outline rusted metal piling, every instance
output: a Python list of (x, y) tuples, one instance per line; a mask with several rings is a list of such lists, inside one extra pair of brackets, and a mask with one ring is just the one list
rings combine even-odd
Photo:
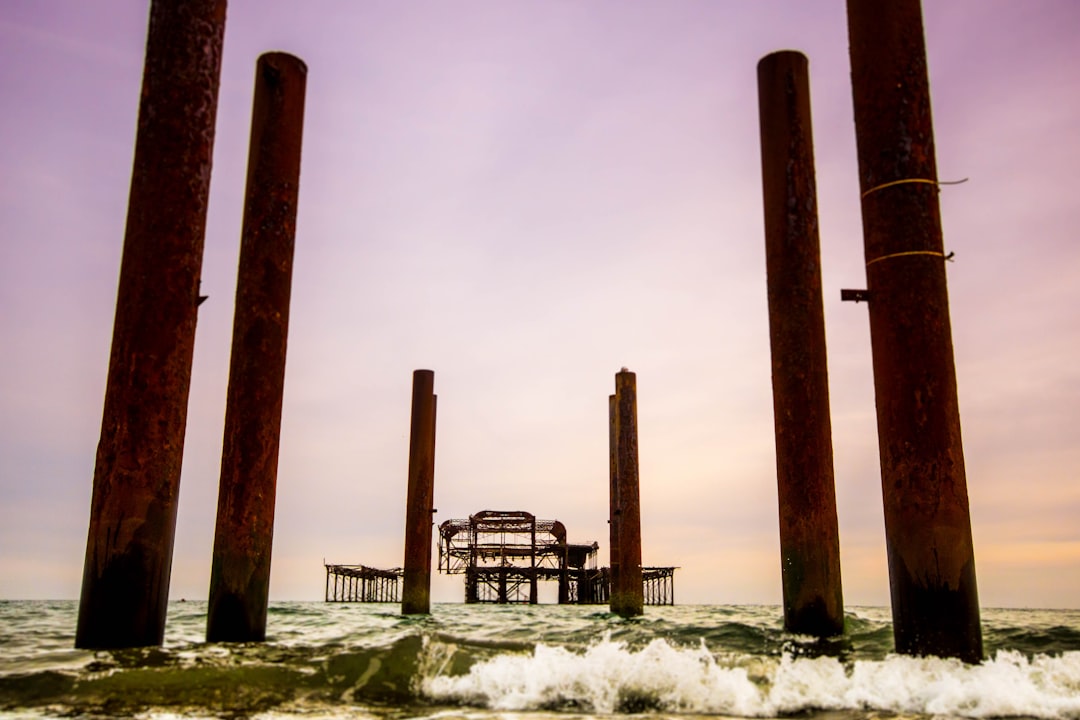
[(898, 653), (949, 656), (975, 663), (983, 657), (974, 560), (951, 334), (923, 24), (919, 0), (848, 0), (847, 8), (867, 276), (867, 284), (895, 644)]
[(624, 368), (616, 376), (615, 410), (614, 417), (616, 444), (616, 507), (618, 546), (613, 549), (613, 566), (618, 561), (618, 583), (612, 586), (610, 598), (610, 611), (625, 617), (642, 615), (644, 602), (642, 573), (637, 430), (636, 375)]
[(415, 370), (413, 380), (408, 488), (406, 516), (404, 570), (402, 588), (402, 614), (428, 614), (430, 610), (430, 591), (432, 544), (434, 464), (436, 418), (436, 397), (433, 391), (434, 376), (432, 370)]
[(218, 505), (208, 610), (207, 640), (247, 642), (265, 640), (278, 459), (298, 193), (307, 68), (299, 58), (283, 53), (266, 53), (257, 61), (242, 239), (240, 253)]
[(809, 96), (808, 63), (803, 53), (784, 51), (765, 56), (758, 64), (758, 78), (765, 231), (782, 574), (785, 629), (790, 632), (827, 637), (842, 633), (844, 624), (821, 279), (815, 176)]
[(109, 648), (160, 645), (165, 624), (199, 290), (227, 0), (155, 0), (151, 6), (132, 178), (100, 439), (97, 451), (86, 553), (75, 642), (79, 648)]
[(615, 395), (610, 395), (609, 401), (609, 546), (610, 583), (613, 589), (620, 582), (619, 567), (619, 527), (617, 449), (616, 417), (617, 411), (617, 399)]

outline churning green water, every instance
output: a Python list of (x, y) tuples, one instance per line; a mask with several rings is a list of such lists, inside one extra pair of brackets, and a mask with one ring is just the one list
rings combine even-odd
[(403, 718), (549, 720), (635, 713), (666, 717), (772, 717), (796, 715), (820, 718), (945, 717), (1024, 717), (1080, 719), (1080, 611), (983, 610), (986, 661), (968, 667), (956, 661), (893, 656), (889, 612), (882, 608), (850, 608), (845, 637), (819, 642), (782, 633), (780, 608), (716, 606), (648, 607), (643, 618), (625, 621), (596, 606), (522, 606), (436, 605), (430, 618), (400, 617), (398, 606), (379, 604), (273, 603), (270, 607), (267, 642), (259, 644), (205, 644), (205, 602), (172, 603), (163, 648), (90, 652), (73, 649), (76, 602), (9, 601), (0, 603), (0, 717), (263, 718)]

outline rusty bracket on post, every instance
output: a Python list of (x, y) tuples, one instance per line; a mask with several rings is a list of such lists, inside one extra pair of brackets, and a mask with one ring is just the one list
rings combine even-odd
[(857, 303), (862, 302), (869, 302), (870, 295), (868, 290), (846, 289), (841, 289), (841, 301), (849, 301)]

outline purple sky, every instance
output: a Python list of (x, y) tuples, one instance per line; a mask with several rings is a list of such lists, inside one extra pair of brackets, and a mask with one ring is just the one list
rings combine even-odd
[[(679, 566), (675, 593), (679, 602), (776, 603), (781, 595), (758, 134), (756, 63), (774, 49), (797, 48), (809, 56), (845, 602), (888, 604), (867, 308), (839, 302), (840, 287), (865, 287), (845, 18), (842, 1), (436, 0), (232, 0), (227, 23), (203, 277), (209, 299), (199, 313), (171, 595), (205, 599), (210, 568), (255, 59), (266, 50), (292, 51), (308, 64), (309, 73), (271, 593), (274, 599), (321, 599), (323, 562), (401, 565), (412, 369), (433, 368), (439, 409), (435, 496), (438, 522), (484, 509), (523, 509), (567, 523), (571, 541), (599, 540), (607, 560), (607, 399), (621, 365), (638, 372), (644, 563)], [(953, 327), (980, 596), (983, 605), (1080, 607), (1080, 256), (1077, 170), (1080, 166), (1080, 5), (1070, 0), (955, 0), (926, 3), (925, 16), (940, 178), (971, 180), (941, 194)], [(79, 590), (128, 192), (147, 20), (146, 0), (3, 0), (0, 17), (0, 598), (75, 598)], [(460, 577), (434, 579), (435, 600), (460, 601)]]

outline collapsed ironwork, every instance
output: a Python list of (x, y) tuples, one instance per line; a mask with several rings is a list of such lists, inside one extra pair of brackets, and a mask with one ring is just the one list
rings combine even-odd
[[(439, 526), (439, 571), (446, 574), (463, 574), (465, 578), (465, 603), (537, 603), (539, 581), (554, 581), (558, 583), (558, 604), (603, 604), (609, 602), (611, 577), (609, 568), (597, 566), (598, 543), (568, 543), (566, 528), (560, 521), (539, 519), (525, 511), (486, 511), (473, 514), (468, 519), (449, 519)], [(642, 568), (646, 604), (657, 605), (674, 604), (673, 567)]]
[[(539, 519), (526, 511), (485, 511), (476, 513), (465, 519), (450, 519), (439, 525), (438, 552), (438, 572), (450, 575), (465, 575), (465, 603), (537, 604), (539, 582), (558, 582), (558, 604), (606, 604), (610, 601), (611, 571), (597, 564), (598, 542), (569, 543), (565, 526), (561, 521)], [(383, 570), (360, 565), (326, 565), (326, 602), (399, 602), (403, 568)], [(645, 605), (674, 605), (674, 567), (643, 567), (642, 572)]]
[(326, 579), (325, 602), (400, 602), (399, 581), (403, 575), (403, 570), (399, 568), (384, 570), (358, 565), (326, 565)]

